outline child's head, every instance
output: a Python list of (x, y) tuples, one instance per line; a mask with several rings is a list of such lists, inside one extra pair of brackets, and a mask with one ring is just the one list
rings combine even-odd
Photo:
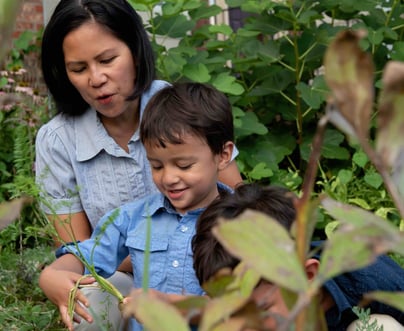
[[(219, 218), (230, 221), (249, 209), (262, 212), (281, 224), (285, 229), (290, 230), (296, 215), (294, 204), (294, 195), (287, 189), (275, 186), (268, 186), (264, 187), (254, 183), (252, 184), (243, 184), (235, 188), (234, 194), (229, 193), (220, 197), (211, 203), (199, 217), (196, 227), (196, 233), (192, 242), (192, 246), (195, 272), (201, 285), (212, 277), (221, 269), (226, 268), (233, 270), (240, 261), (229, 253), (225, 249), (217, 240), (212, 233), (212, 228), (218, 224)], [(288, 309), (283, 299), (279, 288), (270, 282), (261, 280), (251, 295), (252, 300), (267, 313), (262, 326), (269, 330), (276, 330), (277, 320), (288, 315)], [(317, 271), (318, 261), (314, 259), (308, 259), (305, 266), (308, 277), (312, 278)]]
[(230, 103), (222, 93), (208, 85), (196, 83), (179, 83), (165, 88), (153, 96), (145, 109), (140, 127), (140, 138), (145, 147), (148, 159), (150, 163), (154, 182), (159, 189), (179, 212), (185, 212), (189, 210), (207, 206), (218, 194), (217, 186), (218, 172), (226, 167), (230, 163), (233, 149), (233, 120)]
[(234, 194), (228, 194), (217, 199), (211, 203), (201, 215), (198, 220), (196, 227), (196, 233), (193, 239), (192, 243), (194, 258), (194, 268), (197, 276), (201, 284), (207, 281), (218, 272), (222, 268), (233, 268), (239, 263), (238, 259), (229, 254), (213, 235), (212, 228), (218, 224), (218, 219), (223, 218), (229, 220), (234, 219), (248, 209), (258, 211), (266, 214), (276, 220), (288, 230), (290, 229), (296, 214), (293, 202), (293, 196), (291, 192), (284, 188), (276, 186), (270, 186), (262, 187), (255, 183), (250, 184), (244, 184), (236, 187)]
[(206, 141), (209, 147), (215, 155), (221, 153), (226, 143), (234, 140), (233, 116), (230, 103), (225, 95), (213, 87), (205, 84), (195, 83), (176, 83), (161, 90), (150, 100), (145, 111), (141, 125), (140, 134), (143, 144), (157, 144), (164, 148), (167, 143), (175, 144), (179, 144), (183, 143), (183, 138), (185, 134), (192, 134)]

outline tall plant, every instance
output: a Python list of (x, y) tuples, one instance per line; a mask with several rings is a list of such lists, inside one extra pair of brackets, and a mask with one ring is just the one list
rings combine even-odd
[[(404, 59), (403, 43), (404, 21), (401, 15), (404, 9), (404, 4), (398, 0), (366, 0), (358, 2), (329, 0), (325, 1), (304, 0), (282, 1), (226, 0), (230, 10), (240, 8), (247, 17), (242, 27), (234, 31), (227, 23), (209, 23), (224, 13), (216, 4), (209, 6), (205, 0), (173, 1), (144, 0), (131, 2), (135, 8), (151, 17), (145, 23), (152, 39), (157, 56), (158, 76), (169, 81), (190, 80), (210, 83), (228, 95), (232, 103), (236, 133), (236, 142), (241, 154), (237, 159), (240, 170), (247, 180), (285, 184), (294, 191), (299, 189), (307, 168), (313, 137), (318, 120), (324, 112), (329, 88), (325, 82), (322, 60), (326, 48), (339, 31), (348, 27), (354, 30), (363, 29), (368, 33), (361, 41), (361, 48), (372, 55), (375, 63), (374, 80), (375, 94), (379, 93), (381, 85), (381, 72), (388, 59)], [(331, 190), (328, 185), (338, 176), (349, 192), (345, 194), (350, 200), (359, 181), (357, 177), (364, 177), (365, 181), (359, 183), (364, 189), (373, 190), (372, 198), (382, 195), (381, 181), (371, 165), (363, 160), (363, 152), (358, 146), (351, 143), (339, 130), (331, 126), (326, 130), (321, 152), (322, 159), (321, 170), (316, 191)], [(356, 200), (363, 205), (372, 203), (364, 197), (365, 201)]]
[[(358, 140), (383, 177), (386, 186), (403, 218), (403, 164), (404, 139), (398, 139), (402, 134), (399, 129), (404, 124), (400, 110), (403, 106), (404, 63), (389, 62), (383, 74), (383, 88), (379, 101), (379, 123), (376, 133), (376, 148), (369, 146), (368, 139), (371, 113), (374, 101), (373, 90), (373, 67), (371, 56), (360, 49), (361, 34), (350, 30), (339, 33), (326, 52), (324, 63), (326, 71), (325, 77), (331, 91), (326, 114), (320, 119), (312, 144), (313, 148), (309, 161), (309, 169), (305, 174), (302, 195), (296, 202), (297, 213), (295, 234), (296, 240), (292, 240), (280, 223), (268, 221), (268, 217), (256, 212), (247, 212), (232, 222), (221, 223), (213, 229), (214, 234), (225, 247), (242, 261), (230, 280), (228, 276), (220, 277), (205, 287), (214, 300), (208, 301), (202, 299), (188, 300), (176, 305), (181, 308), (188, 307), (188, 319), (195, 310), (202, 312), (198, 330), (241, 330), (250, 325), (262, 325), (259, 313), (249, 306), (249, 295), (261, 277), (281, 287), (286, 302), (290, 304), (290, 314), (278, 330), (289, 330), (293, 325), (295, 330), (328, 330), (321, 320), (322, 313), (317, 298), (320, 289), (326, 281), (340, 274), (361, 268), (373, 262), (378, 255), (391, 251), (404, 256), (404, 234), (393, 225), (374, 214), (360, 208), (340, 203), (326, 196), (313, 200), (312, 196), (321, 149), (325, 136), (325, 126), (330, 123), (337, 125), (342, 132)], [(320, 205), (341, 224), (324, 245), (318, 274), (309, 282), (303, 268), (316, 218), (315, 212)], [(127, 315), (139, 317), (151, 331), (177, 326), (169, 323), (179, 323), (179, 330), (190, 330), (185, 319), (178, 321), (180, 313), (176, 312), (175, 318), (166, 316), (163, 308), (164, 304), (143, 294), (133, 299), (134, 304), (126, 308)], [(404, 311), (404, 292), (373, 292), (365, 295), (367, 299), (381, 301)], [(153, 308), (160, 307), (158, 322), (155, 318)], [(141, 310), (139, 302), (144, 306)]]

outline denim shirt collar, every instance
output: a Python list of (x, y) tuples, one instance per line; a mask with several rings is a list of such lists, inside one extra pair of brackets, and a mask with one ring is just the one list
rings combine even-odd
[[(180, 215), (171, 204), (168, 198), (166, 198), (163, 194), (159, 193), (154, 199), (151, 199), (150, 204), (144, 208), (144, 212), (142, 216), (146, 217), (151, 215), (151, 217), (160, 210), (163, 209), (169, 213), (176, 214)], [(219, 191), (227, 191), (233, 193), (233, 189), (226, 185), (220, 182), (217, 182), (217, 186)], [(201, 207), (203, 208), (198, 208), (194, 210), (188, 211), (187, 214), (196, 215), (200, 214), (206, 207)]]

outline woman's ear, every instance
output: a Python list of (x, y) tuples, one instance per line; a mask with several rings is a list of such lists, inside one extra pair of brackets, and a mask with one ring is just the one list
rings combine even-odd
[(233, 151), (234, 147), (234, 143), (231, 141), (227, 141), (223, 146), (221, 153), (220, 152), (219, 170), (223, 170), (224, 169), (228, 166), (232, 159)]
[(317, 275), (319, 267), (320, 262), (316, 259), (311, 258), (311, 259), (306, 260), (305, 264), (305, 268), (306, 274), (308, 279), (311, 280)]

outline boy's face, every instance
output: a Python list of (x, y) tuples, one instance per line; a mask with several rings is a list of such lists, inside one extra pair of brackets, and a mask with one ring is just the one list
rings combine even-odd
[(254, 290), (252, 294), (252, 299), (257, 305), (259, 307), (269, 315), (264, 320), (264, 327), (269, 330), (276, 330), (280, 323), (284, 318), (288, 316), (288, 309), (284, 301), (279, 288), (275, 285), (266, 281), (262, 281)]
[(145, 144), (146, 153), (150, 163), (154, 182), (158, 188), (170, 201), (177, 211), (183, 214), (188, 211), (207, 206), (210, 202), (214, 200), (218, 194), (217, 185), (218, 175), (218, 171), (227, 165), (231, 156), (231, 150), (229, 156), (227, 151), (217, 155), (214, 155), (206, 142), (198, 136), (190, 134), (185, 134), (181, 137), (183, 142), (182, 144), (174, 144), (166, 143), (165, 149), (153, 141)]

